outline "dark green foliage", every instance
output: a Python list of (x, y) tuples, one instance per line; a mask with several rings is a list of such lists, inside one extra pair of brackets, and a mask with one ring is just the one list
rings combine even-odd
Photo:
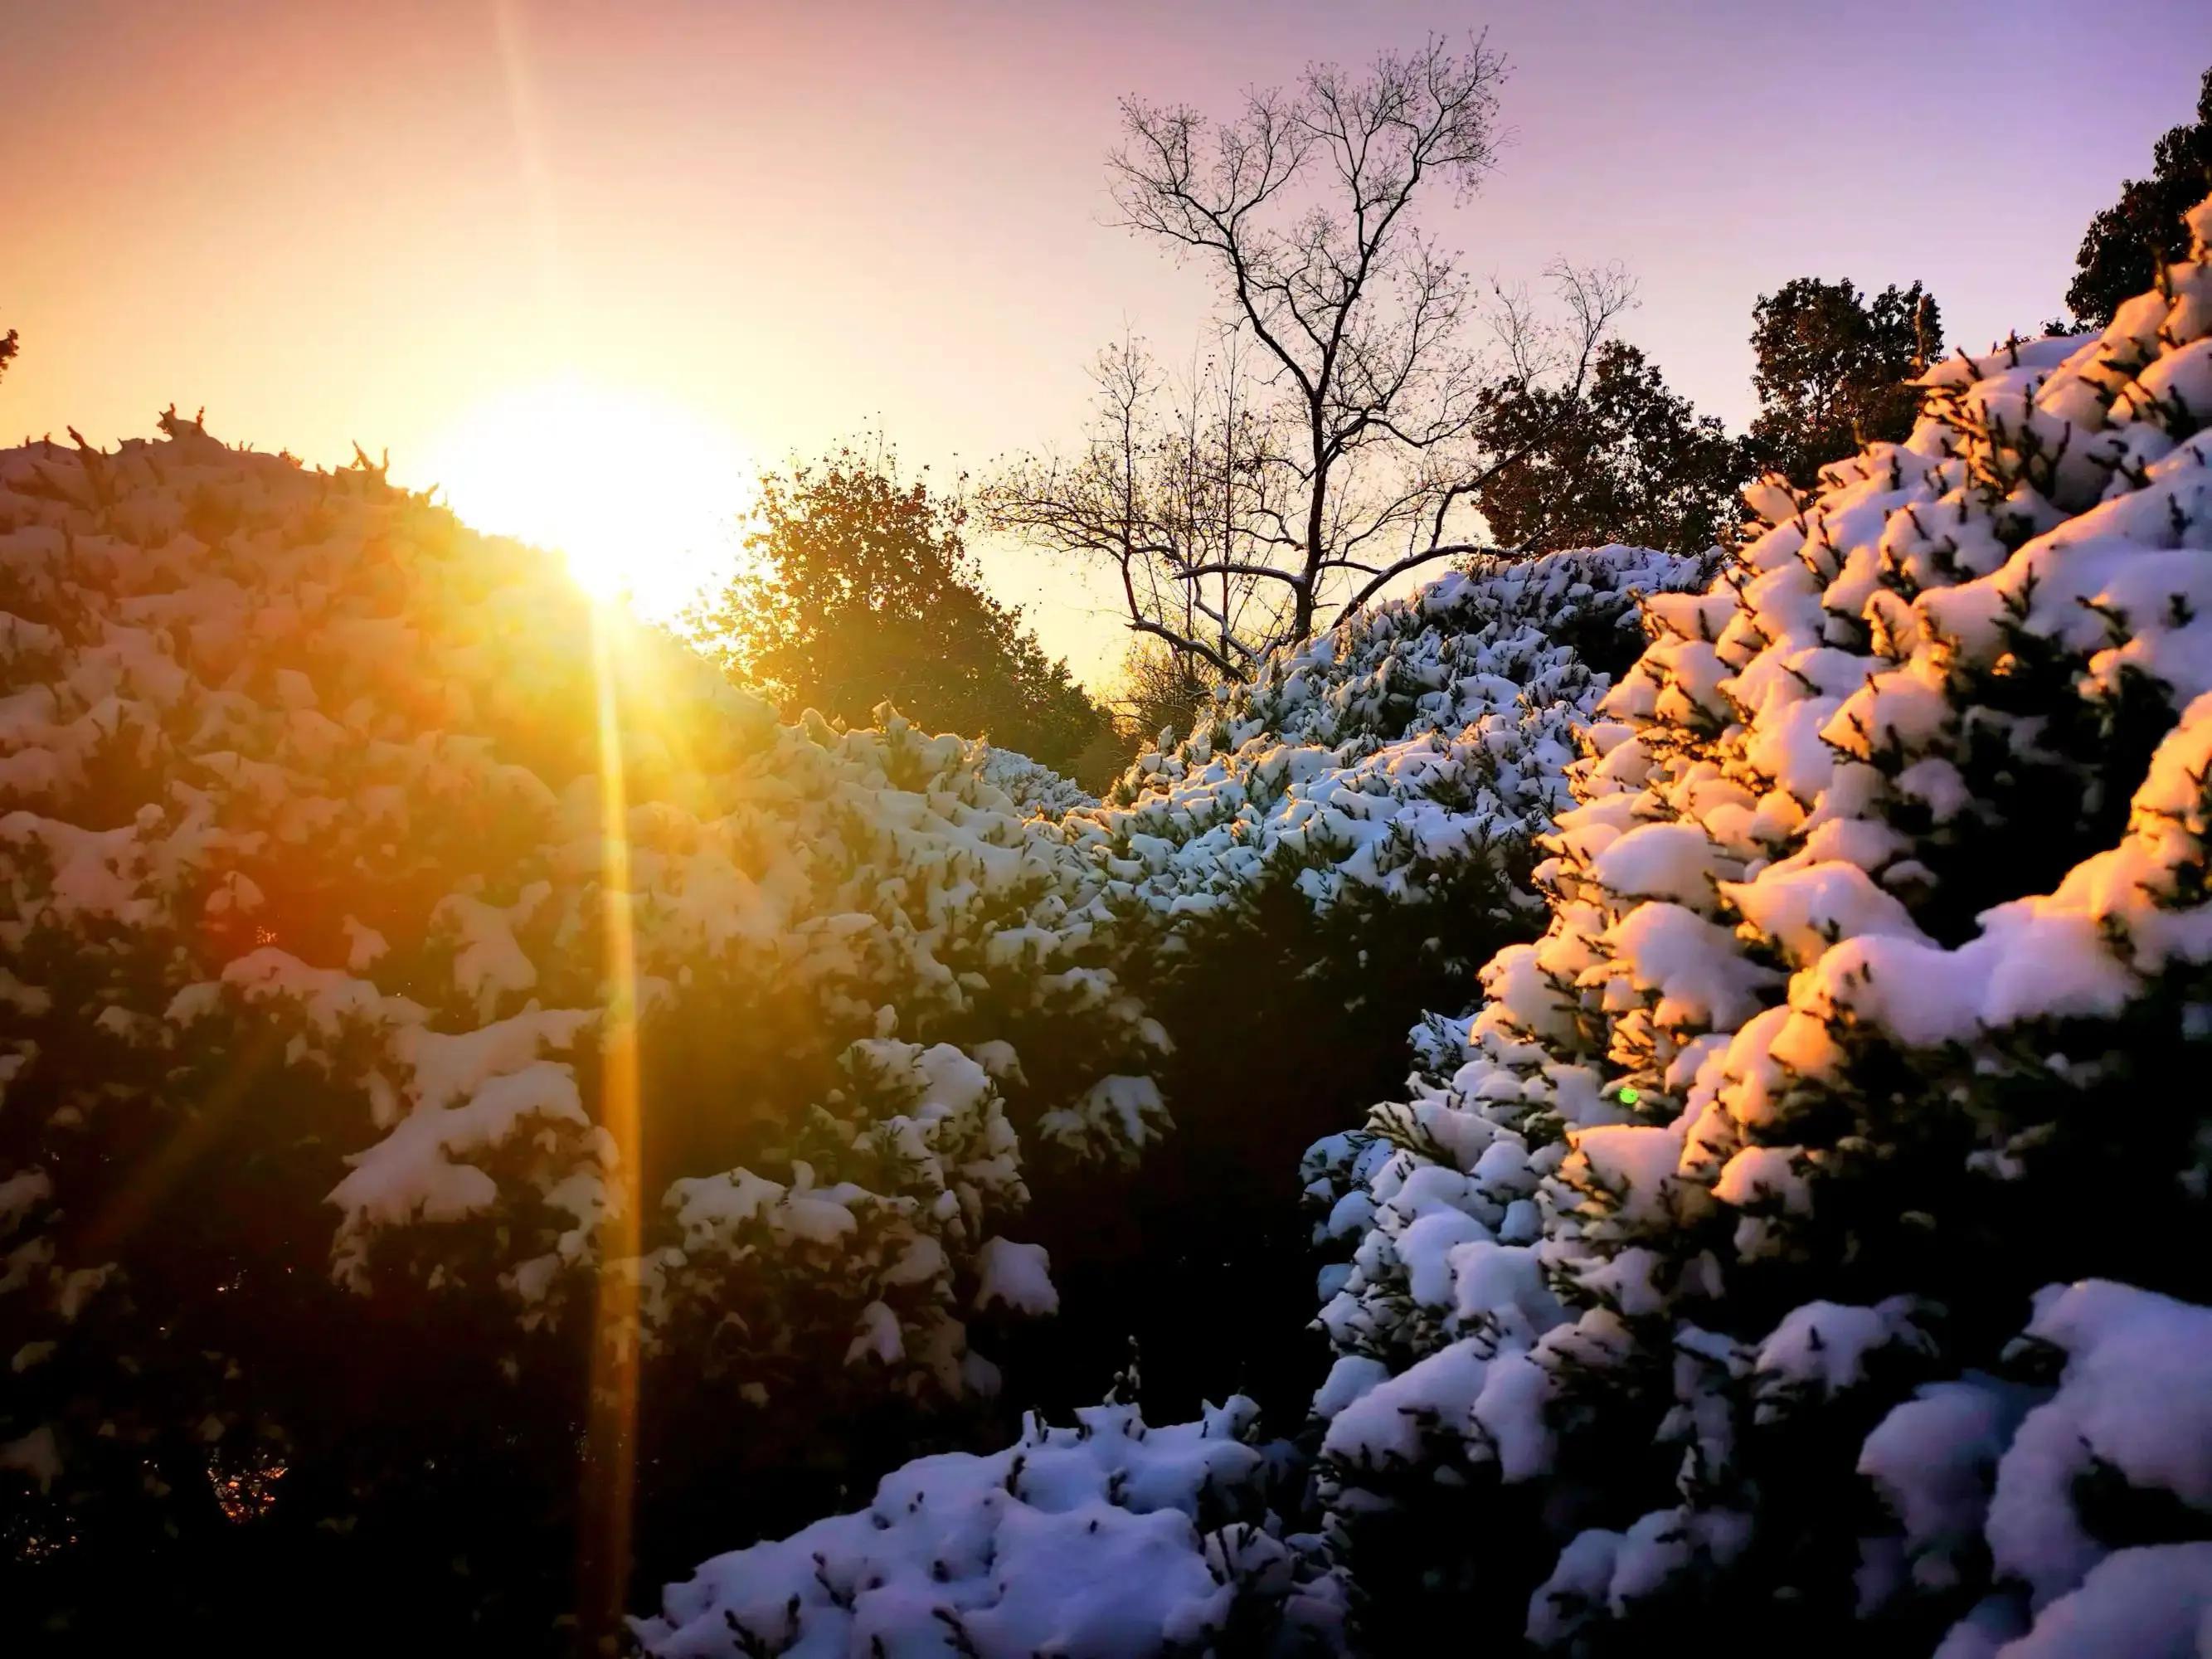
[(1820, 467), (1853, 454), (1865, 441), (1899, 441), (1909, 433), (1918, 407), (1918, 393), (1905, 383), (1942, 355), (1942, 331), (1937, 301), (1917, 282), (1904, 289), (1893, 283), (1876, 295), (1863, 296), (1851, 282), (1798, 277), (1756, 301), (1752, 343), (1758, 358), (1753, 380), (1761, 404), (1749, 435), (1759, 466), (1784, 474), (1800, 489), (1814, 487)]
[(1534, 553), (1622, 542), (1685, 554), (1698, 554), (1723, 538), (1737, 517), (1735, 491), (1753, 473), (1750, 446), (1668, 389), (1658, 368), (1635, 347), (1613, 340), (1601, 346), (1587, 389), (1532, 387), (1519, 381), (1494, 394), (1490, 420), (1500, 452), (1526, 451), (1520, 460), (1493, 473), (1474, 495), (1498, 545)]
[(1015, 610), (989, 596), (964, 539), (965, 509), (957, 500), (932, 495), (926, 480), (901, 481), (894, 456), (844, 448), (821, 461), (764, 477), (744, 548), (753, 562), (718, 593), (704, 593), (686, 614), (682, 630), (693, 645), (721, 663), (733, 680), (771, 699), (787, 720), (811, 708), (854, 727), (874, 725), (877, 707), (888, 702), (925, 730), (980, 737), (1066, 772), (1108, 722), (1061, 663), (1048, 659)]
[[(40, 1067), (13, 1087), (0, 1121), (0, 1162), (47, 1170), (55, 1190), (40, 1213), (63, 1261), (117, 1261), (70, 1320), (27, 1295), (0, 1296), (0, 1353), (52, 1340), (52, 1356), (11, 1376), (0, 1403), (0, 1444), (46, 1421), (67, 1436), (71, 1455), (52, 1487), (0, 1468), (0, 1652), (125, 1650), (155, 1618), (173, 1631), (208, 1631), (249, 1609), (264, 1630), (313, 1629), (318, 1653), (438, 1651), (465, 1633), (491, 1652), (567, 1652), (586, 1466), (589, 1319), (525, 1332), (497, 1286), (509, 1239), (543, 1221), (523, 1200), (501, 1213), (398, 1233), (378, 1247), (369, 1273), (386, 1292), (363, 1297), (334, 1283), (326, 1267), (332, 1217), (324, 1196), (346, 1175), (345, 1152), (374, 1138), (356, 1074), (377, 1050), (365, 1029), (332, 1047), (340, 1061), (323, 1078), (283, 1059), (300, 1021), (232, 1000), (178, 1054), (109, 1040), (76, 1016), (85, 1006), (138, 1004), (175, 973), (170, 937), (40, 929), (9, 959), (52, 990), (52, 1009), (12, 1024), (40, 1046)], [(783, 1280), (770, 1262), (721, 1280), (719, 1306), (679, 1305), (646, 1373), (637, 1443), (634, 1582), (641, 1598), (710, 1553), (843, 1507), (904, 1458), (1003, 1435), (987, 1406), (887, 1398), (869, 1372), (837, 1367), (847, 1317), (832, 1297)], [(714, 1013), (654, 1018), (645, 1030), (652, 1181), (740, 1156), (781, 1177), (810, 1147), (787, 1127), (824, 1086), (823, 1067), (787, 1036), (820, 1016), (808, 998), (766, 1002), (701, 962), (698, 995)], [(1038, 1076), (1089, 1059), (1079, 1017), (1040, 1018), (1061, 1043), (1019, 1032)], [(598, 1092), (598, 1054), (587, 1045), (574, 1055), (586, 1097)], [(740, 1401), (741, 1380), (774, 1383), (769, 1406)], [(563, 1292), (588, 1310), (592, 1279), (578, 1269)], [(495, 1157), (484, 1164), (503, 1187), (528, 1188)], [(777, 1346), (763, 1338), (803, 1326), (808, 1338)], [(407, 1293), (434, 1269), (443, 1294)]]
[(2154, 144), (2150, 177), (2124, 181), (2118, 199), (2093, 219), (2076, 255), (2076, 274), (2065, 299), (2081, 326), (2100, 329), (2109, 324), (2118, 304), (2154, 286), (2160, 267), (2188, 255), (2190, 241), (2181, 217), (2212, 191), (2212, 69), (2207, 69), (2201, 83), (2194, 122), (2171, 127)]
[[(1290, 1427), (1304, 1416), (1322, 1350), (1310, 1327), (1316, 1255), (1296, 1173), (1304, 1148), (1403, 1085), (1406, 1031), (1424, 1010), (1464, 1001), (1474, 964), (1504, 945), (1534, 936), (1541, 913), (1523, 905), (1530, 850), (1520, 846), (1496, 860), (1469, 857), (1424, 875), (1427, 899), (1413, 902), (1355, 885), (1322, 909), (1297, 885), (1304, 864), (1285, 860), (1235, 904), (1182, 923), (1173, 938), (1135, 946), (1146, 959), (1147, 1002), (1176, 1043), (1158, 1079), (1174, 1109), (1176, 1128), (1133, 1183), (1062, 1182), (1049, 1172), (1031, 1180), (1036, 1200), (1024, 1224), (1050, 1249), (1066, 1304), (1085, 1310), (1082, 1325), (1015, 1334), (1016, 1340), (1053, 1350), (1066, 1405), (1091, 1400), (1129, 1336), (1143, 1352), (1143, 1404), (1151, 1416), (1194, 1412), (1201, 1401), (1241, 1391), (1259, 1401), (1267, 1421)], [(1038, 1362), (1024, 1354), (1009, 1370), (1027, 1379), (1040, 1375)]]

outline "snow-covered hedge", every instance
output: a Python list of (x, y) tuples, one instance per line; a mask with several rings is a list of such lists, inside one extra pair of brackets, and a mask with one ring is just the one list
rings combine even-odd
[[(475, 538), (364, 469), (331, 477), (222, 449), (192, 426), (112, 457), (38, 447), (0, 454), (0, 1003), (10, 1011), (0, 1066), (0, 1479), (61, 1512), (9, 1535), (46, 1553), (188, 1478), (249, 1515), (316, 1436), (334, 1364), (379, 1373), (378, 1310), (461, 1310), (433, 1334), (497, 1328), (517, 1377), (590, 1299), (611, 1208), (640, 1194), (646, 1342), (681, 1358), (694, 1411), (841, 1395), (840, 1375), (939, 1396), (988, 1384), (970, 1316), (1055, 1306), (1044, 1253), (1017, 1237), (1034, 1156), (1123, 1162), (1161, 1131), (1161, 1033), (1113, 971), (1217, 948), (1286, 892), (1310, 919), (1419, 913), (1423, 931), (1486, 938), (1517, 845), (1539, 836), (1542, 935), (1492, 955), (1473, 1016), (1423, 1024), (1411, 1094), (1309, 1152), (1333, 1365), (1313, 1401), (1311, 1515), (1244, 1401), (1165, 1429), (1113, 1405), (989, 1455), (925, 1458), (885, 1480), (871, 1507), (708, 1562), (636, 1631), (656, 1653), (1130, 1654), (1458, 1646), (1937, 1651), (1946, 1659), (2197, 1653), (2212, 1617), (2212, 1120), (2197, 1082), (2212, 1028), (2212, 209), (2194, 253), (2094, 338), (2020, 343), (1937, 368), (1913, 435), (1833, 465), (1810, 498), (1770, 480), (1748, 493), (1763, 528), (1718, 571), (1611, 550), (1473, 573), (1316, 641), (1095, 807), (1060, 801), (958, 739), (789, 727), (646, 638), (606, 638), (532, 554)], [(646, 1167), (625, 1167), (605, 1045), (636, 1009)], [(1598, 680), (1635, 590), (1650, 645), (1616, 685)], [(1273, 959), (1246, 954), (1250, 1005), (1279, 1012)], [(1376, 966), (1351, 951), (1296, 969), (1349, 985)]]
[(980, 752), (976, 769), (984, 781), (1003, 793), (1020, 813), (1057, 818), (1072, 811), (1095, 806), (1097, 801), (1075, 781), (1020, 752), (980, 742), (973, 745)]
[(1018, 1443), (993, 1455), (947, 1454), (915, 1460), (884, 1480), (868, 1509), (823, 1520), (793, 1535), (708, 1560), (691, 1580), (667, 1587), (660, 1616), (635, 1622), (641, 1645), (658, 1659), (752, 1653), (811, 1659), (876, 1653), (894, 1659), (962, 1654), (978, 1659), (1030, 1659), (1040, 1654), (1139, 1659), (1163, 1654), (1255, 1654), (1334, 1646), (1343, 1614), (1312, 1536), (1288, 1535), (1270, 1504), (1285, 1449), (1255, 1444), (1256, 1412), (1240, 1396), (1188, 1423), (1149, 1428), (1133, 1405), (1080, 1407), (1066, 1427), (1028, 1419)]
[(1443, 1615), (1540, 1645), (1600, 1653), (1724, 1630), (1741, 1650), (1832, 1645), (1843, 1620), (1947, 1657), (2199, 1652), (2212, 1592), (2212, 1121), (2199, 1080), (2212, 1034), (2212, 203), (2191, 216), (2199, 246), (2096, 338), (2020, 343), (1938, 368), (1914, 434), (1831, 467), (1810, 500), (1770, 482), (1747, 493), (1765, 526), (1707, 590), (1650, 600), (1654, 643), (1601, 707), (1540, 875), (1549, 928), (1489, 963), (1472, 1021), (1429, 1029), (1417, 1092), (1310, 1155), (1310, 1188), (1349, 1259), (1325, 1274), (1322, 1322), (1340, 1357), (1322, 1393), (1321, 1490), (1369, 1639), (1383, 1650)]
[(1174, 1146), (1125, 1197), (1053, 1186), (1036, 1207), (1056, 1258), (1084, 1251), (1091, 1386), (1132, 1333), (1141, 1340), (1156, 1404), (1178, 1410), (1232, 1386), (1260, 1398), (1273, 1420), (1294, 1420), (1303, 1407), (1307, 1275), (1295, 1169), (1303, 1148), (1401, 1086), (1402, 1031), (1423, 1010), (1462, 1000), (1474, 967), (1503, 944), (1534, 936), (1542, 911), (1526, 885), (1534, 837), (1561, 804), (1575, 727), (1641, 641), (1635, 595), (1697, 585), (1711, 563), (1613, 546), (1516, 562), (1488, 559), (1364, 613), (1269, 665), (1255, 684), (1224, 692), (1189, 739), (1140, 757), (1099, 804), (1065, 813), (1058, 828), (1092, 863), (1097, 935), (1175, 1041), (1159, 1076), (1179, 1125)]
[[(823, 1384), (940, 1397), (991, 1384), (970, 1322), (1051, 1310), (1042, 1252), (1020, 1242), (1026, 1173), (1041, 1157), (1126, 1164), (1165, 1127), (1152, 1070), (1163, 1038), (1100, 960), (1079, 907), (1088, 866), (1058, 839), (1033, 831), (971, 744), (912, 731), (790, 727), (652, 630), (594, 613), (544, 555), (477, 535), (364, 465), (331, 475), (224, 446), (173, 417), (165, 439), (104, 453), (42, 443), (0, 453), (0, 1458), (61, 1510), (114, 1504), (182, 1436), (204, 1465), (252, 1444), (270, 1465), (299, 1455), (300, 1341), (339, 1369), (390, 1324), (464, 1307), (481, 1357), (541, 1392), (530, 1347), (586, 1326), (602, 1268), (639, 1281), (645, 1343), (725, 1403), (834, 1401)], [(635, 1012), (641, 1168), (624, 1164), (607, 1042)], [(612, 1210), (634, 1202), (641, 1254), (611, 1267), (601, 1258)]]
[(1063, 1346), (1064, 1400), (1085, 1398), (1132, 1334), (1141, 1341), (1157, 1403), (1180, 1411), (1231, 1386), (1257, 1396), (1279, 1421), (1302, 1410), (1300, 1309), (1308, 1297), (1295, 1167), (1303, 1148), (1401, 1085), (1401, 1034), (1421, 1011), (1461, 997), (1475, 965), (1502, 944), (1534, 936), (1542, 914), (1526, 885), (1534, 836), (1565, 798), (1559, 769), (1572, 754), (1572, 730), (1637, 648), (1636, 595), (1696, 584), (1711, 563), (1613, 546), (1520, 561), (1486, 560), (1364, 613), (1269, 665), (1255, 684), (1224, 691), (1190, 738), (1141, 757), (1099, 802), (1063, 812), (1055, 827), (1091, 870), (1085, 915), (1125, 982), (1137, 985), (1174, 1043), (1158, 1075), (1179, 1125), (1174, 1147), (1127, 1194), (1057, 1182), (1038, 1194), (1039, 1237), (1060, 1260), (1083, 1255), (1085, 1328)]
[(1372, 607), (1300, 648), (1270, 659), (1254, 684), (1220, 689), (1212, 719), (1173, 749), (1143, 753), (1097, 808), (1068, 814), (1065, 825), (1103, 872), (1105, 902), (1119, 910), (1141, 906), (1170, 917), (1218, 909), (1279, 872), (1319, 906), (1359, 889), (1397, 902), (1426, 898), (1454, 866), (1517, 852), (1566, 800), (1562, 770), (1574, 753), (1574, 732), (1614, 668), (1633, 653), (1637, 595), (1697, 586), (1711, 569), (1710, 562), (1613, 545), (1516, 561), (1484, 557), (1406, 598)]
[[(1463, 981), (1470, 955), (1531, 932), (1540, 913), (1515, 884), (1565, 792), (1576, 731), (1641, 638), (1637, 597), (1698, 586), (1713, 564), (1618, 547), (1482, 564), (1357, 617), (1220, 700), (1213, 723), (1174, 750), (1145, 755), (1103, 802), (1064, 812), (1060, 831), (1094, 862), (1093, 915), (1104, 939), (1181, 1041), (1165, 1068), (1179, 1106), (1176, 1146), (1114, 1210), (1135, 1212), (1138, 1256), (1123, 1270), (1093, 1275), (1084, 1307), (1110, 1353), (1127, 1328), (1143, 1334), (1148, 1377), (1249, 1376), (1297, 1409), (1304, 1260), (1295, 1243), (1297, 1149), (1396, 1074), (1395, 1036), (1430, 994)], [(875, 1509), (708, 1563), (647, 1631), (656, 1652), (726, 1651), (734, 1613), (762, 1652), (960, 1652), (944, 1608), (983, 1653), (1151, 1654), (1340, 1645), (1340, 1583), (1316, 1581), (1312, 1540), (1268, 1546), (1236, 1573), (1188, 1525), (1153, 1521), (1141, 1566), (1093, 1539), (1091, 1553), (992, 1555), (1006, 1528), (1000, 1486), (1016, 1449), (989, 1459), (924, 1460), (888, 1484)], [(1115, 1229), (1076, 1192), (1056, 1191), (1040, 1222), (1092, 1239)], [(1151, 1444), (1209, 1444), (1207, 1419), (1149, 1431)], [(1130, 1454), (1121, 1437), (1074, 1442), (1119, 1468)], [(1010, 1596), (1025, 1612), (1002, 1629), (992, 1610)], [(1101, 1579), (1128, 1587), (1123, 1598), (1098, 1600)], [(1084, 1462), (1085, 1501), (1105, 1474)]]

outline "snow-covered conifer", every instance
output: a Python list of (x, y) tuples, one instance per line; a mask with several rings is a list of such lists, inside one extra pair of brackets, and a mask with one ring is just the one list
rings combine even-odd
[(1218, 688), (1212, 718), (1177, 745), (1141, 754), (1099, 806), (1068, 814), (1065, 827), (1100, 866), (1107, 908), (1147, 907), (1170, 918), (1224, 908), (1273, 876), (1287, 876), (1318, 907), (1364, 890), (1399, 903), (1431, 898), (1457, 866), (1521, 848), (1566, 800), (1562, 769), (1573, 754), (1575, 728), (1633, 647), (1636, 596), (1698, 586), (1709, 562), (1615, 545), (1516, 561), (1487, 556), (1406, 598), (1370, 607), (1306, 645), (1269, 659), (1254, 684)]
[[(1166, 1126), (1152, 1072), (1162, 1040), (1077, 920), (1089, 866), (988, 778), (981, 749), (887, 719), (879, 731), (785, 726), (669, 639), (587, 604), (542, 553), (473, 534), (366, 463), (333, 474), (234, 448), (172, 416), (161, 441), (0, 451), (0, 1481), (31, 1504), (33, 1547), (207, 1521), (210, 1483), (283, 1480), (342, 1516), (349, 1428), (403, 1415), (397, 1395), (491, 1381), (483, 1422), (574, 1409), (602, 1273), (637, 1284), (642, 1340), (734, 1433), (762, 1406), (818, 1422), (848, 1399), (960, 1396), (994, 1382), (970, 1328), (1051, 1310), (1042, 1252), (1020, 1243), (1028, 1177), (1041, 1158), (1127, 1165)], [(634, 1012), (640, 1081), (635, 1139), (611, 1115), (610, 1044)], [(611, 1216), (629, 1206), (639, 1253), (610, 1262)]]
[(2192, 215), (2197, 251), (2094, 337), (2017, 342), (1937, 368), (1911, 438), (1832, 465), (1808, 498), (1771, 479), (1746, 493), (1763, 526), (1705, 591), (1648, 599), (1650, 647), (1601, 706), (1540, 874), (1550, 926), (1489, 962), (1472, 1020), (1429, 1030), (1416, 1092), (1309, 1156), (1310, 1190), (1349, 1259), (1326, 1273), (1322, 1321), (1340, 1357), (1322, 1394), (1321, 1490), (1369, 1639), (1385, 1649), (1418, 1623), (1521, 1604), (1537, 1645), (1596, 1654), (1676, 1634), (1764, 1652), (1787, 1637), (1822, 1645), (1856, 1619), (1911, 1650), (1960, 1655), (2189, 1654), (2212, 1597), (2212, 1351), (2205, 1342), (2212, 1127), (2201, 1098), (2212, 913), (2206, 906), (2212, 736), (2212, 203)]

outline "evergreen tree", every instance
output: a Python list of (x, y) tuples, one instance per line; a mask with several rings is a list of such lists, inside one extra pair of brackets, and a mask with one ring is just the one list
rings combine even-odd
[(1851, 282), (1798, 277), (1756, 301), (1752, 343), (1757, 357), (1753, 382), (1761, 404), (1749, 434), (1756, 461), (1802, 490), (1815, 485), (1820, 467), (1850, 455), (1864, 442), (1899, 441), (1911, 430), (1918, 395), (1907, 383), (1943, 353), (1939, 307), (1918, 282), (1865, 298)]
[[(544, 1651), (578, 1611), (594, 1645), (622, 1608), (626, 1525), (646, 1574), (675, 1567), (734, 1485), (757, 1505), (815, 1505), (988, 1408), (1003, 1328), (1053, 1305), (1045, 1257), (1020, 1224), (1031, 1176), (1060, 1158), (1106, 1176), (1164, 1131), (1156, 1032), (1069, 916), (1087, 886), (1087, 861), (1018, 814), (977, 744), (913, 729), (786, 726), (690, 650), (586, 601), (555, 562), (514, 542), (482, 539), (365, 464), (328, 474), (223, 444), (171, 414), (164, 441), (0, 450), (0, 1650), (118, 1650), (144, 1632), (313, 1626), (329, 1650), (385, 1652), (461, 1629), (496, 1651)], [(635, 1417), (606, 1414), (628, 1366)]]
[(2092, 341), (2023, 340), (1931, 373), (1928, 408), (1902, 444), (1870, 443), (1807, 497), (1767, 479), (1746, 492), (1764, 527), (1705, 592), (1647, 599), (1650, 646), (1598, 710), (1539, 875), (1548, 928), (1486, 964), (1480, 1011), (1425, 1043), (1416, 1091), (1309, 1155), (1322, 1232), (1342, 1253), (1321, 1319), (1340, 1357), (1321, 1393), (1320, 1492), (1375, 1650), (1513, 1608), (1535, 1644), (1580, 1655), (1698, 1650), (2188, 1654), (2212, 1598), (2212, 1121), (2200, 1090), (2212, 972), (2212, 201), (2192, 212), (2193, 253)]
[(1751, 474), (1749, 446), (1668, 389), (1657, 367), (1634, 346), (1612, 340), (1599, 348), (1595, 374), (1583, 390), (1516, 382), (1494, 396), (1486, 427), (1499, 450), (1525, 452), (1518, 464), (1490, 475), (1474, 495), (1499, 546), (1540, 552), (1619, 542), (1686, 554), (1700, 553), (1721, 539), (1737, 518), (1736, 489)]
[[(1254, 684), (1217, 688), (1181, 740), (1146, 748), (1101, 802), (1066, 813), (1060, 830), (1094, 859), (1101, 888), (1090, 909), (1121, 979), (1146, 987), (1146, 1003), (1175, 1042), (1159, 1076), (1179, 1109), (1173, 1147), (1108, 1214), (1043, 1181), (1035, 1213), (1051, 1221), (1042, 1242), (1091, 1240), (1072, 1290), (1091, 1312), (1086, 1333), (1054, 1332), (1056, 1345), (1088, 1349), (1095, 1376), (1126, 1331), (1142, 1337), (1149, 1404), (1182, 1413), (1229, 1383), (1255, 1395), (1273, 1421), (1295, 1422), (1303, 1412), (1311, 1268), (1290, 1170), (1311, 1139), (1343, 1121), (1347, 1103), (1382, 1097), (1403, 1079), (1400, 1033), (1425, 1010), (1445, 1001), (1498, 945), (1530, 935), (1540, 921), (1526, 887), (1533, 840), (1565, 799), (1561, 770), (1578, 726), (1635, 653), (1640, 598), (1702, 585), (1711, 562), (1617, 546), (1517, 558), (1485, 558), (1409, 597), (1371, 605), (1319, 639), (1270, 659)], [(1123, 1262), (1097, 1242), (1111, 1235), (1127, 1253)]]
[(3, 378), (9, 366), (19, 351), (19, 341), (16, 331), (10, 329), (3, 335), (0, 335), (0, 378)]
[(926, 729), (982, 738), (1067, 772), (1108, 722), (1061, 664), (1048, 659), (1017, 611), (990, 596), (964, 540), (965, 509), (958, 501), (932, 494), (925, 479), (901, 481), (894, 457), (843, 448), (822, 461), (764, 477), (744, 548), (751, 561), (720, 592), (704, 595), (686, 614), (683, 628), (692, 642), (721, 664), (736, 682), (771, 699), (788, 720), (811, 708), (853, 726), (868, 726), (885, 702)]
[(2212, 69), (2207, 69), (2201, 82), (2194, 122), (2172, 127), (2154, 144), (2150, 177), (2124, 181), (2118, 199), (2093, 219), (2076, 256), (2076, 274), (2065, 299), (2081, 328), (2100, 329), (2108, 325), (2120, 303), (2154, 285), (2161, 265), (2185, 257), (2189, 247), (2182, 216), (2212, 189)]

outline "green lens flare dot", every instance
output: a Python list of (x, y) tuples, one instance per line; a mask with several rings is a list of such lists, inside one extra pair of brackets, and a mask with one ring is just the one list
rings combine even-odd
[(1619, 1090), (1618, 1097), (1621, 1103), (1631, 1106), (1636, 1105), (1639, 1098), (1639, 1091), (1632, 1086), (1623, 1086)]

